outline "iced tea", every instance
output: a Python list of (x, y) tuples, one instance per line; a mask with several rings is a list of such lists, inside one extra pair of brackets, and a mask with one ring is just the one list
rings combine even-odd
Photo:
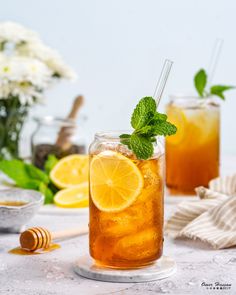
[(95, 141), (90, 148), (90, 221), (89, 226), (90, 254), (95, 259), (97, 264), (114, 268), (131, 268), (140, 267), (152, 263), (162, 255), (163, 239), (163, 188), (164, 156), (163, 147), (158, 143), (155, 154), (151, 159), (145, 160), (137, 160), (132, 153), (124, 146), (120, 142), (119, 138), (114, 135), (106, 135), (97, 135)]
[(170, 121), (176, 125), (178, 130), (175, 135), (166, 138), (166, 178), (167, 186), (171, 194), (194, 194), (194, 189), (198, 186), (208, 186), (209, 181), (219, 175), (219, 119), (220, 115), (219, 106), (211, 99), (206, 99), (185, 97), (175, 97), (167, 106), (166, 112)]

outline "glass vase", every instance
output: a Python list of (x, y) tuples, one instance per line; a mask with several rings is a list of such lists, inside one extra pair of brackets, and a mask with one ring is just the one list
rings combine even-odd
[(17, 97), (10, 97), (6, 99), (0, 99), (0, 159), (6, 159), (19, 158), (19, 144), (21, 132), (26, 118), (28, 114), (28, 105), (22, 105)]

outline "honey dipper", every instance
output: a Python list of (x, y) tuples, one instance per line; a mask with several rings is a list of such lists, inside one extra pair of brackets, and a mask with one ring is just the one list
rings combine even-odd
[[(69, 127), (62, 127), (58, 135), (58, 137), (56, 141), (56, 145), (60, 147), (63, 151), (69, 149), (71, 145), (71, 136), (73, 132), (73, 128)], [(84, 97), (81, 95), (80, 95), (76, 97), (74, 101), (70, 112), (66, 119), (68, 119), (75, 122), (76, 119), (79, 111), (84, 102)]]
[(36, 227), (30, 228), (20, 234), (20, 244), (23, 249), (30, 251), (34, 251), (40, 249), (45, 249), (49, 247), (52, 241), (53, 240), (69, 238), (76, 236), (81, 235), (88, 233), (88, 226), (84, 226), (76, 229), (53, 232), (51, 232), (45, 228), (40, 227)]

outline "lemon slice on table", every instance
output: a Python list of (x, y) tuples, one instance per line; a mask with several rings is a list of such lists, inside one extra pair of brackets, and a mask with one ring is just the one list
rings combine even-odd
[(185, 136), (187, 133), (187, 119), (184, 113), (180, 108), (173, 106), (168, 106), (167, 109), (168, 121), (169, 121), (177, 127), (177, 131), (176, 134), (169, 136), (166, 137), (166, 142), (176, 145), (180, 143), (184, 140)]
[(54, 198), (54, 202), (57, 206), (65, 208), (78, 208), (87, 207), (89, 203), (88, 192), (88, 181), (77, 186), (61, 190), (56, 194)]
[(88, 173), (89, 159), (87, 155), (69, 155), (69, 156), (62, 158), (54, 167), (51, 171), (50, 173), (50, 177), (53, 183), (59, 188), (66, 188), (74, 186), (88, 181)]
[(105, 212), (118, 212), (123, 210), (130, 206), (137, 198), (143, 187), (143, 177), (140, 171), (133, 161), (119, 153), (111, 151), (106, 151), (94, 156), (93, 157), (90, 166), (90, 183), (91, 197), (93, 202), (98, 209)]

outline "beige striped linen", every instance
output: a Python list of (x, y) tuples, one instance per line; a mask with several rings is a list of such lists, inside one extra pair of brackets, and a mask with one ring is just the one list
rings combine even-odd
[(199, 198), (195, 201), (184, 201), (178, 205), (176, 211), (166, 223), (165, 228), (165, 233), (173, 238), (186, 237), (193, 239), (198, 239), (211, 245), (216, 249), (226, 248), (236, 246), (236, 174), (230, 176), (214, 179), (209, 182), (209, 189), (202, 187), (196, 188), (196, 193)]

